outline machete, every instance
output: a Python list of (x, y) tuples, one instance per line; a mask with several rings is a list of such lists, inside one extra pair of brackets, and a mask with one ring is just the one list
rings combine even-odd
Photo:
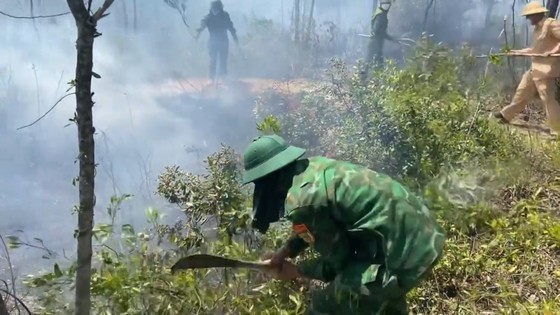
[(269, 261), (251, 262), (227, 258), (219, 256), (204, 254), (194, 254), (179, 259), (171, 268), (171, 272), (174, 273), (181, 270), (190, 269), (221, 268), (244, 268), (262, 270), (269, 270), (270, 266)]

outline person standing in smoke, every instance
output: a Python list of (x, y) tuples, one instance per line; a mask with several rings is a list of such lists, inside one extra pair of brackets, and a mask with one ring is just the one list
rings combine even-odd
[(224, 11), (222, 2), (219, 0), (215, 0), (211, 2), (210, 11), (201, 21), (200, 27), (196, 31), (196, 38), (198, 39), (202, 31), (207, 28), (209, 32), (209, 41), (208, 46), (210, 58), (210, 79), (216, 83), (218, 75), (223, 77), (227, 75), (227, 70), (229, 46), (229, 41), (227, 31), (230, 32), (236, 44), (238, 44), (238, 39), (235, 27), (234, 26), (227, 11)]
[(366, 79), (368, 73), (372, 64), (376, 68), (382, 67), (384, 59), (383, 56), (383, 51), (385, 40), (395, 40), (387, 33), (388, 23), (388, 13), (391, 6), (391, 0), (382, 0), (374, 14), (371, 21), (371, 27), (367, 52), (366, 57), (366, 68), (362, 73), (362, 79)]
[(368, 45), (368, 50), (366, 60), (375, 64), (379, 66), (383, 64), (383, 49), (385, 40), (394, 40), (391, 36), (387, 34), (388, 22), (388, 13), (391, 6), (391, 1), (381, 1), (380, 4), (372, 18), (371, 25), (371, 36)]

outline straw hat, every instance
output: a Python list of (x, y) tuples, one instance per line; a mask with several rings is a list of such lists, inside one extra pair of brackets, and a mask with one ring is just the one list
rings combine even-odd
[(528, 3), (524, 8), (522, 12), (522, 16), (527, 16), (531, 15), (547, 13), (549, 10), (545, 8), (542, 4), (536, 1), (535, 1)]

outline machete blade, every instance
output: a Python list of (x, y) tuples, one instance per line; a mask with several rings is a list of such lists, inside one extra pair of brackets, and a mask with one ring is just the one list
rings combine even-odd
[(247, 262), (239, 260), (231, 259), (219, 256), (204, 254), (194, 254), (179, 259), (171, 268), (171, 272), (174, 273), (181, 270), (190, 269), (221, 268), (246, 268), (261, 269), (266, 268), (267, 264), (266, 262)]

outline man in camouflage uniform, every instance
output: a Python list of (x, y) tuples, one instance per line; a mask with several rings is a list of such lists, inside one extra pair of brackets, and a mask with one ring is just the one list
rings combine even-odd
[(369, 63), (373, 62), (377, 66), (381, 66), (383, 63), (383, 51), (385, 40), (395, 40), (387, 33), (388, 23), (388, 13), (391, 5), (391, 1), (381, 1), (379, 6), (375, 12), (372, 18), (371, 23), (371, 36), (369, 40), (367, 53), (366, 60)]
[(383, 64), (384, 60), (383, 55), (383, 51), (385, 40), (396, 40), (387, 33), (388, 23), (388, 13), (391, 6), (391, 0), (382, 0), (373, 15), (371, 21), (370, 34), (368, 44), (367, 52), (365, 60), (366, 64), (365, 68), (361, 73), (362, 82), (366, 80), (372, 65), (375, 69), (379, 69)]
[[(301, 158), (305, 153), (305, 149), (289, 145), (279, 136), (269, 135), (256, 138), (244, 152), (244, 184), (253, 182), (255, 186), (253, 200), (254, 216), (253, 226), (265, 234), (271, 222), (278, 221), (284, 214), (293, 225), (293, 234), (282, 249), (273, 254), (270, 261), (278, 279), (291, 280), (298, 278), (318, 279), (330, 284), (324, 289), (314, 294), (309, 314), (407, 314), (406, 294), (421, 282), (441, 257), (445, 241), (445, 233), (432, 216), (424, 204), (404, 187), (387, 176), (357, 165), (324, 157)], [(319, 258), (303, 262), (297, 266), (285, 260), (297, 256), (310, 246), (319, 254)]]
[[(224, 11), (222, 1), (216, 0), (211, 2), (210, 11), (202, 20), (200, 26), (196, 31), (196, 38), (198, 38), (203, 30), (207, 28), (210, 36), (208, 46), (210, 58), (210, 77), (212, 81), (216, 81), (217, 75), (223, 76), (227, 75), (228, 56), (229, 48), (229, 41), (227, 31), (230, 32), (237, 45), (238, 39), (236, 30), (227, 11)], [(217, 74), (217, 67), (219, 63), (219, 70)]]

